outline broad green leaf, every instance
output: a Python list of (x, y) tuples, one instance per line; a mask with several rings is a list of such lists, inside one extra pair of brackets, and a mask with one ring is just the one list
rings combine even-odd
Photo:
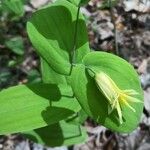
[(51, 146), (51, 147), (55, 146), (70, 145), (81, 143), (85, 141), (87, 137), (87, 135), (85, 130), (82, 126), (82, 129), (79, 125), (75, 125), (64, 122), (66, 121), (62, 121), (60, 122), (55, 124), (49, 125), (49, 126), (38, 129), (35, 130), (30, 132), (26, 132), (25, 135), (27, 137), (35, 142), (43, 144), (47, 146)]
[(66, 84), (67, 86), (67, 82), (66, 79), (64, 75), (59, 74), (53, 70), (45, 60), (41, 58), (40, 61), (41, 59), (41, 69), (42, 79), (44, 83), (57, 84)]
[(124, 132), (129, 132), (135, 129), (137, 126), (139, 122), (142, 112), (143, 108), (143, 104), (141, 103), (132, 103), (132, 101), (130, 105), (137, 111), (135, 112), (134, 112), (125, 105), (122, 109), (123, 119), (123, 124), (120, 124), (118, 119), (118, 115), (115, 109), (110, 115), (109, 112), (109, 106), (108, 99), (105, 97), (103, 92), (99, 90), (95, 81), (94, 76), (92, 76), (92, 72), (105, 72), (116, 84), (121, 90), (126, 90), (130, 89), (135, 90), (138, 94), (134, 96), (139, 99), (141, 101), (143, 101), (143, 94), (137, 74), (132, 66), (124, 60), (114, 55), (108, 53), (102, 52), (90, 52), (92, 53), (86, 55), (83, 60), (84, 65), (77, 65), (73, 70), (72, 76), (72, 80), (71, 84), (76, 97), (85, 111), (87, 112), (87, 114), (91, 116), (94, 120), (108, 128), (109, 128), (115, 131)]
[(19, 55), (23, 55), (24, 53), (24, 48), (23, 41), (22, 37), (13, 37), (15, 38), (11, 38), (11, 39), (6, 41), (5, 44), (7, 47), (15, 53)]
[[(41, 9), (34, 13), (29, 21), (28, 20), (27, 26), (27, 30), (29, 37), (37, 52), (50, 66), (53, 70), (61, 74), (66, 74), (66, 75), (70, 74), (71, 69), (72, 55), (74, 47), (76, 47), (75, 60), (77, 62), (81, 62), (84, 55), (88, 53), (90, 51), (88, 41), (86, 28), (84, 19), (82, 15), (80, 13), (78, 23), (76, 19), (77, 17), (77, 7), (70, 3), (65, 0), (60, 0), (62, 1), (56, 1), (56, 2)], [(75, 35), (76, 24), (78, 25), (77, 34), (77, 38), (76, 36), (77, 41), (75, 42), (74, 43)], [(76, 43), (76, 46), (73, 44)]]
[(39, 83), (37, 84), (25, 85), (21, 85), (9, 88), (1, 91), (0, 94), (0, 134), (14, 133), (19, 132), (28, 131), (37, 128), (43, 127), (57, 122), (64, 119), (69, 116), (80, 110), (80, 107), (77, 101), (73, 97), (73, 93), (69, 86), (50, 84), (43, 84)]

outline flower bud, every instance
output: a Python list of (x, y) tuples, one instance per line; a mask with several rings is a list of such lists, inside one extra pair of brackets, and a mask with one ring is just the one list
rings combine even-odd
[(120, 124), (124, 123), (123, 122), (122, 107), (124, 105), (129, 108), (134, 112), (136, 112), (134, 108), (129, 104), (134, 103), (143, 103), (143, 102), (136, 98), (134, 96), (138, 94), (135, 90), (131, 89), (129, 89), (123, 90), (118, 87), (116, 83), (112, 80), (110, 76), (103, 72), (100, 72), (95, 74), (95, 80), (99, 90), (102, 92), (107, 99), (109, 104), (110, 104), (111, 108), (111, 113), (115, 108), (117, 111), (118, 115)]

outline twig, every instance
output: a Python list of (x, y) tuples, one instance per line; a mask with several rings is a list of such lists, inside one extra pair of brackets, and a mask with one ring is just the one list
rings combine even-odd
[(111, 0), (107, 0), (109, 1), (110, 11), (111, 19), (114, 26), (114, 33), (115, 43), (115, 47), (114, 45), (115, 49), (115, 52), (118, 56), (119, 54), (118, 42), (117, 38), (118, 39), (117, 31), (116, 27), (116, 23), (114, 17), (114, 15), (112, 14), (114, 14)]

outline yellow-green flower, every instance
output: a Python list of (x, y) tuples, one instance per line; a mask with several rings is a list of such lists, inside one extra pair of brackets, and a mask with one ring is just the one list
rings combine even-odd
[(131, 89), (123, 90), (120, 89), (116, 84), (107, 74), (103, 72), (100, 72), (95, 74), (95, 79), (98, 87), (101, 92), (102, 90), (102, 92), (108, 100), (109, 103), (111, 107), (111, 113), (115, 108), (117, 111), (118, 115), (120, 124), (124, 123), (123, 122), (122, 110), (122, 106), (124, 105), (131, 109), (134, 113), (135, 112), (137, 111), (129, 104), (132, 103), (143, 103), (143, 102), (136, 98), (134, 96), (138, 94), (135, 90)]

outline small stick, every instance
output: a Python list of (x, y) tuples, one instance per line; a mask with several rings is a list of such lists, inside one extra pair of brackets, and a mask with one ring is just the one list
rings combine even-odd
[(111, 0), (109, 0), (110, 12), (111, 17), (113, 25), (114, 25), (114, 31), (115, 45), (115, 51), (117, 55), (119, 55), (119, 51), (117, 37), (118, 37), (117, 32), (116, 25), (113, 13), (115, 13), (113, 11), (112, 4)]

